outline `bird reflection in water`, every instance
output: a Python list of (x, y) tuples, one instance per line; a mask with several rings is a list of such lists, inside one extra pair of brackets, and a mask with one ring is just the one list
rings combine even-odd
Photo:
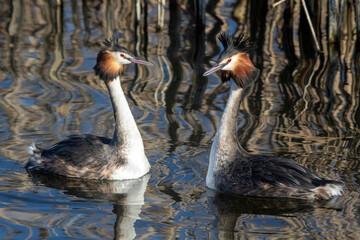
[(133, 239), (136, 237), (136, 233), (134, 224), (138, 218), (140, 219), (139, 215), (144, 204), (144, 196), (150, 176), (149, 174), (137, 179), (124, 180), (120, 181), (96, 180), (87, 180), (76, 178), (70, 178), (38, 172), (31, 172), (31, 178), (33, 183), (47, 186), (47, 187), (65, 191), (66, 194), (75, 196), (80, 198), (105, 200), (114, 204), (113, 207), (113, 211), (116, 215), (116, 220), (114, 226), (114, 239)]
[(235, 234), (239, 228), (239, 224), (242, 224), (241, 218), (247, 215), (264, 215), (273, 216), (277, 218), (282, 216), (287, 217), (296, 213), (296, 217), (301, 213), (311, 212), (315, 209), (323, 208), (341, 211), (344, 205), (341, 196), (335, 197), (330, 200), (309, 201), (304, 199), (280, 198), (275, 198), (253, 197), (239, 195), (220, 192), (211, 189), (207, 189), (206, 194), (210, 211), (215, 217), (214, 228), (218, 230), (218, 239), (234, 239)]

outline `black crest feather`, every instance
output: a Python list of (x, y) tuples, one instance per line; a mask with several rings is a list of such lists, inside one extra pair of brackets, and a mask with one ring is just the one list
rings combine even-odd
[(248, 53), (257, 48), (255, 46), (254, 44), (251, 40), (250, 38), (245, 38), (245, 35), (241, 32), (236, 38), (235, 35), (231, 36), (225, 32), (223, 32), (219, 34), (218, 38), (224, 47), (224, 52), (227, 51), (236, 50), (239, 52), (244, 52)]
[(127, 49), (119, 45), (119, 40), (120, 39), (116, 38), (105, 39), (103, 42), (103, 46), (104, 45), (103, 51), (118, 52), (126, 53), (131, 56), (135, 56), (134, 54)]
[(122, 48), (120, 46), (118, 43), (118, 38), (113, 38), (111, 39), (106, 39), (103, 41), (103, 45), (104, 45), (106, 50), (111, 51), (117, 51)]

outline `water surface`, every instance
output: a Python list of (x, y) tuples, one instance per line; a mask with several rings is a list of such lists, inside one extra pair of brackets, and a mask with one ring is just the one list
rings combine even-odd
[[(360, 239), (359, 198), (359, 125), (360, 121), (359, 78), (359, 25), (356, 21), (359, 7), (350, 3), (345, 5), (335, 26), (330, 3), (315, 3), (309, 7), (322, 52), (317, 52), (303, 11), (299, 2), (271, 7), (272, 1), (166, 1), (164, 6), (159, 1), (4, 1), (0, 14), (0, 37), (1, 41), (0, 72), (0, 239), (9, 239), (259, 239), (293, 238), (298, 239)], [(344, 196), (332, 201), (316, 202), (251, 198), (220, 194), (205, 188), (205, 180), (211, 144), (228, 97), (229, 86), (220, 82), (219, 74), (203, 78), (202, 73), (216, 60), (221, 50), (215, 37), (222, 30), (231, 34), (243, 31), (254, 39), (258, 48), (250, 58), (261, 71), (260, 77), (248, 91), (240, 107), (238, 136), (245, 149), (254, 153), (264, 153), (291, 158), (322, 176), (344, 181), (346, 185)], [(143, 138), (146, 152), (152, 166), (151, 172), (140, 179), (128, 181), (88, 181), (44, 175), (30, 175), (22, 168), (28, 159), (27, 146), (34, 140), (41, 146), (48, 146), (72, 134), (90, 134), (111, 137), (113, 132), (113, 115), (109, 97), (105, 86), (92, 72), (103, 39), (118, 36), (122, 45), (155, 65), (151, 67), (129, 65), (122, 79), (122, 85)]]

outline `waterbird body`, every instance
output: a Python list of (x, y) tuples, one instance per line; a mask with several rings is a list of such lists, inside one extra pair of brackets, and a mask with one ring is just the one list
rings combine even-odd
[(237, 135), (237, 116), (244, 89), (255, 81), (259, 75), (259, 70), (254, 66), (249, 58), (248, 53), (255, 48), (252, 42), (242, 34), (237, 37), (222, 33), (218, 37), (224, 48), (215, 66), (204, 73), (204, 77), (221, 69), (221, 78), (223, 82), (232, 80), (229, 98), (223, 114), (214, 140), (211, 149), (209, 164), (206, 180), (206, 184), (209, 188), (220, 191), (250, 196), (263, 197), (293, 198), (304, 199), (329, 199), (335, 196), (341, 195), (343, 183), (328, 179), (321, 178), (306, 168), (289, 159), (266, 155), (259, 155), (251, 154), (244, 150), (240, 144)]
[(104, 48), (98, 53), (97, 62), (94, 68), (95, 73), (99, 78), (105, 82), (109, 92), (114, 112), (115, 124), (114, 134), (112, 139), (91, 135), (71, 135), (66, 139), (59, 142), (47, 149), (43, 149), (33, 144), (29, 146), (28, 150), (31, 155), (27, 164), (25, 167), (29, 170), (35, 170), (68, 177), (74, 177), (92, 179), (106, 179), (117, 180), (138, 178), (146, 174), (150, 169), (150, 165), (144, 151), (143, 141), (120, 84), (120, 75), (124, 69), (124, 65), (132, 63), (147, 65), (152, 65), (151, 63), (140, 59), (124, 47), (119, 46), (117, 39), (104, 41)]

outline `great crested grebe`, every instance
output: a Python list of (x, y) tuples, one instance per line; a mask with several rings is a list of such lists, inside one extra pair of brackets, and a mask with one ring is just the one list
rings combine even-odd
[(125, 64), (133, 63), (151, 66), (153, 64), (135, 57), (133, 53), (123, 47), (119, 46), (117, 39), (104, 40), (104, 48), (97, 54), (97, 62), (94, 68), (95, 73), (99, 78), (105, 82), (109, 92), (114, 112), (115, 124), (114, 134), (112, 139), (90, 135), (71, 135), (66, 139), (59, 142), (47, 149), (43, 149), (37, 146), (33, 143), (28, 149), (31, 156), (25, 167), (29, 170), (35, 170), (68, 177), (74, 177), (92, 179), (102, 179), (117, 180), (138, 178), (146, 174), (150, 169), (150, 165), (144, 151), (143, 141), (120, 84), (120, 75), (123, 71)]
[(207, 76), (221, 69), (221, 78), (223, 83), (232, 80), (229, 98), (224, 111), (211, 148), (208, 170), (206, 180), (207, 187), (215, 190), (243, 195), (261, 197), (293, 198), (306, 199), (329, 199), (335, 196), (340, 196), (343, 188), (343, 183), (328, 179), (321, 178), (302, 166), (291, 160), (274, 156), (250, 154), (242, 148), (237, 136), (237, 115), (243, 95), (243, 90), (257, 79), (259, 75), (259, 70), (254, 66), (249, 58), (248, 53), (255, 48), (252, 42), (242, 34), (237, 37), (223, 33), (219, 35), (219, 39), (224, 48), (215, 66), (214, 66), (202, 75)]

